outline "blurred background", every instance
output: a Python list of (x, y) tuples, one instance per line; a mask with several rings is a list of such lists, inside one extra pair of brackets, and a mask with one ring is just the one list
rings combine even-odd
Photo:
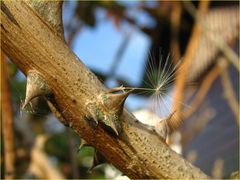
[[(174, 117), (169, 120), (171, 134), (166, 142), (176, 151), (207, 174), (216, 178), (226, 178), (239, 169), (239, 70), (239, 5), (237, 1), (197, 1), (191, 2), (161, 1), (67, 1), (63, 5), (63, 20), (65, 40), (68, 45), (87, 67), (98, 76), (99, 80), (109, 88), (121, 86), (152, 88), (150, 84), (155, 82), (154, 73), (164, 72), (163, 79), (156, 79), (160, 81), (169, 78), (165, 89), (160, 98), (154, 99), (149, 94), (137, 93), (130, 96), (126, 102), (126, 106), (141, 122), (156, 127), (160, 120), (169, 116), (174, 112)], [(37, 98), (24, 110), (19, 109), (25, 96), (26, 78), (21, 72), (6, 56), (2, 55), (2, 59), (8, 60), (4, 64), (1, 59), (2, 73), (2, 85), (8, 88), (2, 88), (2, 114), (9, 114), (7, 123), (1, 119), (1, 178), (4, 178), (4, 172), (8, 169), (15, 169), (15, 178), (22, 178), (117, 178), (121, 177), (122, 173), (107, 162), (92, 169), (94, 151), (92, 147), (86, 147), (79, 151), (80, 139), (71, 129), (64, 126), (51, 114), (45, 101), (41, 98)], [(5, 165), (6, 156), (14, 159), (15, 164)], [(4, 147), (6, 143), (12, 147), (12, 151), (6, 151)], [(14, 132), (13, 138), (8, 133)], [(11, 137), (7, 142), (5, 136)]]

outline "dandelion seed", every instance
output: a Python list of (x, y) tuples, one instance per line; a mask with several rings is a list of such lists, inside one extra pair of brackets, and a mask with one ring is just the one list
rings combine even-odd
[[(147, 120), (152, 122), (147, 123), (145, 124), (152, 126), (154, 126), (157, 133), (165, 139), (167, 134), (169, 133), (168, 121), (170, 118), (174, 118), (174, 111), (171, 106), (171, 98), (168, 91), (173, 84), (175, 77), (176, 72), (179, 71), (179, 67), (181, 62), (180, 60), (175, 66), (172, 62), (169, 54), (165, 60), (162, 55), (159, 59), (158, 67), (156, 64), (152, 56), (150, 54), (150, 60), (148, 66), (150, 66), (146, 69), (146, 73), (147, 79), (144, 83), (146, 87), (133, 88), (137, 91), (139, 91), (142, 93), (147, 93), (151, 95), (149, 100), (150, 104), (150, 110), (152, 110), (148, 113), (153, 115), (150, 116), (152, 116), (154, 120)], [(155, 118), (154, 114), (158, 115), (158, 118)], [(126, 89), (130, 89), (132, 87), (125, 87)]]
[[(150, 97), (150, 101), (152, 105), (152, 110), (156, 111), (159, 107), (165, 96), (169, 96), (167, 92), (173, 83), (175, 79), (175, 75), (176, 73), (179, 69), (180, 61), (174, 66), (171, 61), (170, 59), (170, 55), (168, 55), (163, 65), (163, 60), (162, 56), (160, 57), (158, 66), (156, 68), (156, 64), (154, 64), (154, 60), (150, 54), (151, 59), (150, 60), (149, 67), (146, 71), (147, 81), (143, 82), (148, 86), (146, 87), (125, 87), (125, 89), (135, 89), (136, 91), (140, 91), (140, 93), (146, 93), (151, 95)], [(167, 105), (166, 103), (165, 106)]]

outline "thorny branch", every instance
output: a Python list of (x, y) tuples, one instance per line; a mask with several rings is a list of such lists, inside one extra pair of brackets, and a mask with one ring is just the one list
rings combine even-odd
[[(54, 107), (61, 112), (67, 107), (69, 108), (62, 114), (64, 123), (69, 125), (81, 137), (98, 150), (108, 160), (128, 176), (132, 178), (205, 178), (209, 177), (185, 160), (179, 155), (171, 150), (155, 133), (145, 129), (126, 109), (120, 116), (122, 131), (119, 136), (117, 136), (106, 130), (103, 124), (99, 122), (98, 126), (92, 126), (87, 118), (89, 114), (89, 110), (86, 106), (90, 101), (93, 105), (100, 96), (106, 94), (107, 91), (99, 81), (83, 64), (72, 52), (64, 42), (44, 20), (24, 1), (17, 1), (13, 3), (9, 1), (1, 1), (1, 37), (2, 49), (19, 67), (27, 76), (29, 72), (34, 72), (39, 75), (41, 81), (40, 85), (47, 82), (44, 86), (50, 88), (55, 102)], [(96, 110), (101, 107), (95, 106)]]

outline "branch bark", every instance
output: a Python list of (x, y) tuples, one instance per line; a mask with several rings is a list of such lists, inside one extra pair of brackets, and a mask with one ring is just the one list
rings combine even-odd
[(141, 124), (137, 123), (135, 118), (126, 110), (123, 111), (121, 118), (121, 124), (123, 129), (120, 135), (116, 136), (106, 130), (101, 123), (96, 127), (89, 125), (89, 120), (85, 120), (88, 112), (86, 105), (89, 101), (93, 101), (100, 93), (104, 93), (106, 90), (100, 82), (71, 51), (64, 42), (44, 20), (23, 1), (9, 2), (11, 1), (1, 1), (1, 33), (2, 37), (1, 42), (3, 51), (12, 58), (15, 64), (27, 75), (28, 71), (33, 70), (38, 71), (46, 81), (53, 92), (54, 97), (57, 103), (57, 109), (59, 109), (67, 124), (71, 124), (72, 129), (76, 131), (80, 137), (81, 137), (105, 156), (107, 160), (113, 164), (129, 177), (134, 178), (207, 178), (207, 176), (200, 170), (192, 165), (168, 147), (155, 133), (145, 129)]
[(14, 141), (13, 118), (11, 102), (10, 87), (9, 89), (8, 75), (6, 61), (6, 57), (2, 52), (1, 57), (1, 91), (2, 113), (2, 126), (4, 145), (4, 163), (5, 171), (4, 173), (5, 179), (14, 179), (15, 175), (15, 167), (14, 162), (15, 162)]

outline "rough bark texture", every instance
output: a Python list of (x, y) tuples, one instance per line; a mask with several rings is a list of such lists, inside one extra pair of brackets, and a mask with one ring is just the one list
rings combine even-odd
[(137, 123), (135, 118), (125, 109), (121, 117), (122, 133), (118, 136), (105, 130), (100, 122), (97, 127), (91, 126), (86, 118), (89, 112), (86, 107), (86, 104), (96, 99), (100, 93), (104, 93), (106, 90), (100, 82), (83, 64), (72, 52), (63, 41), (48, 25), (43, 19), (24, 2), (17, 1), (13, 3), (9, 1), (1, 1), (1, 42), (3, 51), (10, 57), (11, 57), (21, 70), (27, 75), (29, 70), (37, 70), (47, 82), (52, 91), (57, 104), (57, 108), (62, 114), (69, 125), (83, 138), (105, 156), (107, 160), (120, 169), (123, 173), (132, 178), (208, 178), (205, 174), (197, 168), (193, 166), (179, 155), (171, 150), (155, 133), (147, 130), (141, 125)]

